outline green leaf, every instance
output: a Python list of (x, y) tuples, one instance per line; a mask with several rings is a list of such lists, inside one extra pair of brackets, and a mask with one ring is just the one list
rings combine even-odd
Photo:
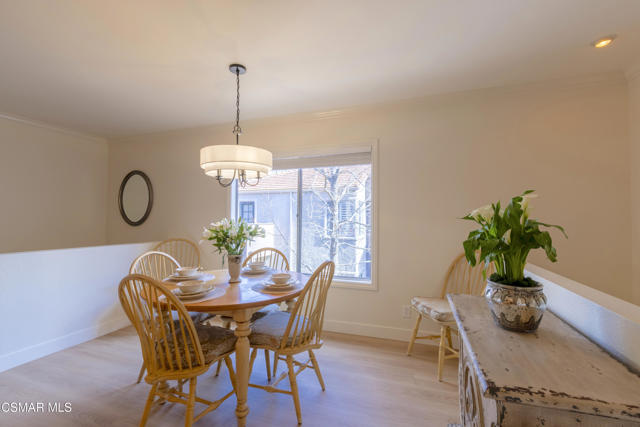
[[(499, 201), (491, 205), (494, 213), (492, 221), (480, 220), (467, 215), (461, 219), (474, 221), (480, 226), (469, 232), (467, 239), (463, 243), (466, 258), (472, 266), (482, 262), (487, 266), (491, 263), (495, 264), (496, 276), (503, 283), (510, 283), (520, 286), (530, 286), (524, 275), (524, 268), (529, 252), (534, 249), (542, 248), (550, 261), (557, 262), (557, 255), (549, 232), (540, 230), (540, 227), (553, 228), (560, 230), (566, 238), (568, 236), (561, 226), (546, 224), (529, 218), (522, 207), (523, 197), (534, 192), (534, 190), (526, 190), (521, 195), (513, 197), (503, 211)], [(509, 239), (505, 238), (509, 232)]]
[(478, 247), (478, 242), (474, 240), (467, 240), (463, 242), (463, 246), (465, 254), (465, 256), (467, 260), (471, 266), (475, 266), (476, 264), (476, 259), (475, 252)]

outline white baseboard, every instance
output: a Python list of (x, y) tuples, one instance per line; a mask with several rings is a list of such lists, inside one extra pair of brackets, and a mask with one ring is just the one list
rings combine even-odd
[[(56, 338), (9, 353), (0, 356), (0, 372), (1, 372), (48, 355), (99, 337), (130, 325), (128, 320), (124, 315), (120, 318), (115, 319)], [(408, 342), (413, 329), (371, 324), (327, 319), (324, 323), (324, 330), (341, 333), (401, 341)], [(437, 327), (425, 330), (421, 329), (419, 335), (438, 334)], [(437, 341), (419, 341), (420, 344), (426, 344), (437, 345)]]
[[(372, 324), (326, 319), (323, 325), (323, 330), (328, 331), (349, 334), (386, 339), (408, 342), (412, 333), (412, 329), (385, 326)], [(438, 334), (439, 331), (435, 325), (433, 328), (425, 329), (421, 329), (418, 334), (422, 336), (433, 334)], [(421, 340), (416, 343), (425, 344), (438, 345), (437, 341), (427, 340)]]
[(96, 338), (127, 326), (129, 323), (128, 319), (123, 315), (121, 317), (70, 333), (61, 337), (56, 338), (9, 353), (0, 355), (0, 372), (4, 371), (51, 354)]

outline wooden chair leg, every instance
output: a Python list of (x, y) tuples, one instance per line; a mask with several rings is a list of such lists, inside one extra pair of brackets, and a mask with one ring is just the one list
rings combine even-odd
[(271, 380), (271, 370), (270, 363), (269, 352), (266, 348), (264, 351), (266, 369), (268, 381), (269, 383)]
[(448, 325), (446, 328), (446, 332), (448, 344), (449, 349), (453, 349), (452, 338), (451, 333), (451, 329)]
[(289, 378), (292, 395), (297, 416), (298, 424), (302, 424), (301, 412), (299, 398), (296, 376), (293, 361), (293, 356), (287, 355), (288, 374)]
[(189, 395), (188, 399), (186, 412), (185, 427), (191, 427), (193, 423), (193, 419), (195, 402), (195, 397), (197, 381), (197, 377), (195, 377), (190, 379), (189, 388)]
[(277, 366), (278, 366), (279, 358), (279, 354), (278, 352), (274, 352), (274, 356), (273, 371), (272, 377), (275, 378), (276, 378)]
[(417, 336), (422, 317), (419, 313), (412, 333), (412, 334), (408, 347), (407, 352), (407, 356), (409, 356), (413, 348), (413, 346)]
[(325, 386), (320, 370), (319, 365), (315, 356), (314, 352), (310, 349), (308, 352), (319, 382), (323, 391), (325, 391)]
[(440, 337), (439, 349), (438, 360), (438, 381), (442, 381), (442, 373), (444, 361), (445, 351), (446, 328), (446, 326), (441, 326)]
[(237, 386), (235, 373), (231, 359), (228, 356), (224, 358), (225, 363), (228, 369), (230, 378), (234, 392), (238, 391), (237, 390)]
[(146, 367), (144, 360), (140, 369), (137, 381), (138, 385), (140, 383), (144, 375), (146, 368)]
[(140, 427), (144, 427), (146, 424), (155, 396), (158, 385), (157, 383), (154, 383), (149, 393), (148, 397), (142, 416), (142, 418), (139, 425)]
[(250, 379), (251, 375), (253, 367), (258, 350), (257, 348), (254, 348), (251, 353), (249, 367), (249, 377)]
[(220, 360), (219, 359), (217, 366), (215, 374), (216, 377), (219, 376), (222, 361)]

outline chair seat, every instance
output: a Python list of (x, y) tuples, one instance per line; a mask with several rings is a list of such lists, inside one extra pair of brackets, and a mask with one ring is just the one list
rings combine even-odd
[(420, 313), (425, 316), (427, 316), (438, 322), (452, 322), (455, 320), (449, 303), (446, 299), (438, 298), (421, 297), (415, 296), (417, 297), (412, 297), (411, 302), (412, 306)]
[(273, 311), (274, 310), (268, 309), (263, 309), (253, 313), (251, 317), (250, 322), (253, 323), (262, 318), (267, 316), (267, 315)]
[[(196, 324), (195, 327), (205, 359), (206, 364), (212, 363), (220, 356), (233, 350), (237, 339), (233, 331), (222, 327)], [(183, 337), (178, 333), (178, 337), (179, 347), (183, 346)], [(189, 346), (192, 353), (192, 358), (195, 359), (194, 353), (190, 344)], [(174, 347), (170, 344), (171, 350)]]
[(196, 329), (205, 358), (205, 363), (210, 363), (221, 355), (234, 350), (237, 338), (233, 332), (228, 329), (216, 326), (202, 325), (196, 325)]
[(209, 314), (211, 313), (197, 312), (189, 312), (189, 315), (194, 323), (196, 325), (205, 321), (209, 319), (215, 315)]
[(249, 337), (250, 343), (252, 345), (276, 348), (280, 346), (281, 341), (290, 318), (290, 313), (287, 312), (273, 311), (256, 321), (252, 326), (252, 331)]

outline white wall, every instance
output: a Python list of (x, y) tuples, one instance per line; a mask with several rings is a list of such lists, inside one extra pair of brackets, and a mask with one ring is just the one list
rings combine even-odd
[[(554, 234), (560, 262), (548, 264), (540, 253), (532, 256), (532, 262), (625, 300), (631, 300), (630, 180), (628, 135), (627, 84), (621, 73), (570, 80), (436, 96), (394, 104), (340, 111), (328, 114), (309, 114), (244, 122), (242, 142), (286, 154), (325, 145), (345, 145), (379, 139), (378, 235), (379, 239), (379, 292), (334, 289), (330, 295), (327, 317), (330, 329), (395, 338), (406, 338), (413, 321), (401, 319), (402, 306), (408, 304), (411, 295), (438, 295), (447, 265), (460, 250), (471, 225), (457, 219), (474, 208), (498, 199), (504, 200), (526, 189), (536, 189), (540, 195), (534, 209), (537, 218), (567, 227), (568, 241)], [(198, 241), (202, 225), (228, 215), (226, 192), (198, 169), (200, 147), (232, 141), (231, 125), (182, 130), (110, 141), (110, 164), (108, 234), (111, 243), (159, 240), (171, 236), (186, 236)], [(119, 182), (130, 169), (140, 168), (150, 175), (156, 194), (156, 204), (147, 223), (137, 228), (127, 226), (118, 215), (116, 199)], [(205, 257), (205, 265), (217, 264), (216, 257)]]
[(629, 90), (629, 132), (631, 168), (630, 166), (631, 178), (631, 214), (632, 222), (631, 226), (632, 238), (633, 298), (634, 302), (640, 305), (640, 64), (627, 74)]
[(119, 282), (127, 274), (133, 259), (153, 247), (152, 243), (106, 246), (0, 254), (0, 322), (3, 326), (0, 330), (0, 372), (10, 368), (95, 338), (126, 326), (129, 322), (121, 308), (117, 293)]
[(106, 240), (106, 218), (107, 204), (106, 195), (108, 179), (108, 145), (105, 140), (18, 120), (0, 116), (0, 201), (2, 208), (0, 214), (0, 252), (9, 252), (105, 244)]

